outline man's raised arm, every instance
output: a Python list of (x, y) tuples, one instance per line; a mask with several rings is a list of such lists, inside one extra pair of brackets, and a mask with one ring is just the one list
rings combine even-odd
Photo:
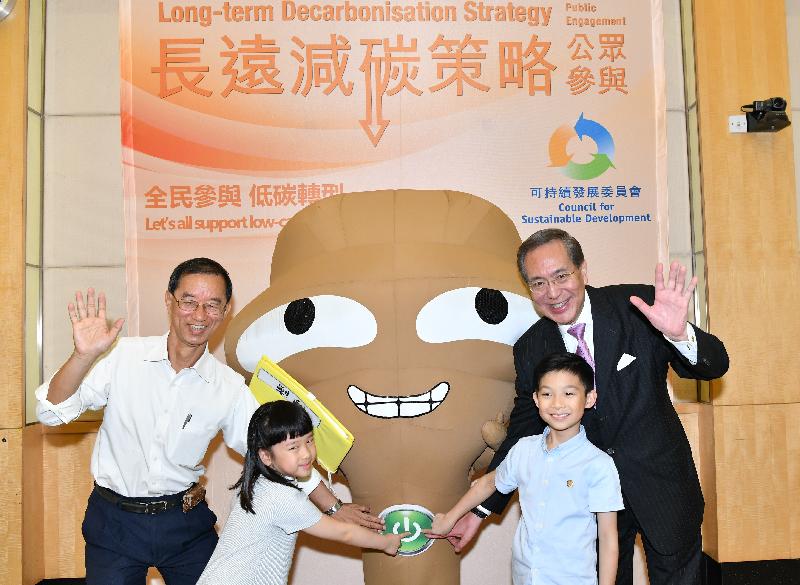
[(110, 328), (106, 318), (106, 297), (101, 291), (96, 298), (94, 288), (88, 288), (85, 304), (81, 291), (75, 292), (76, 303), (69, 303), (67, 308), (72, 327), (74, 350), (68, 359), (56, 373), (50, 381), (47, 399), (51, 404), (59, 404), (73, 395), (97, 359), (111, 347), (122, 329), (124, 319), (117, 319)]
[(657, 264), (655, 275), (655, 292), (652, 306), (639, 296), (631, 296), (630, 301), (682, 356), (682, 360), (671, 360), (672, 367), (680, 377), (709, 380), (718, 378), (725, 374), (729, 366), (729, 359), (723, 343), (714, 336), (687, 322), (687, 313), (697, 281), (696, 276), (686, 283), (686, 268), (674, 260), (670, 265), (668, 279), (665, 283), (662, 263)]

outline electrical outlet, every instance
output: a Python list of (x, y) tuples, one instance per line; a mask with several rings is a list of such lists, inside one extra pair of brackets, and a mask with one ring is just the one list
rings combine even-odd
[(729, 116), (729, 133), (747, 133), (747, 123), (746, 116), (743, 114), (739, 115), (733, 115)]

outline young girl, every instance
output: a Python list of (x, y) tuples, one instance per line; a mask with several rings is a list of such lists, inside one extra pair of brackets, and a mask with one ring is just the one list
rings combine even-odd
[(242, 475), (232, 489), (239, 488), (238, 505), (234, 496), (231, 512), (216, 548), (197, 585), (283, 585), (287, 582), (298, 531), (360, 547), (378, 549), (394, 557), (405, 534), (380, 534), (356, 525), (340, 522), (322, 514), (295, 485), (294, 479), (305, 479), (310, 475), (316, 455), (311, 418), (300, 405), (285, 400), (263, 404), (255, 411), (248, 426), (247, 449)]

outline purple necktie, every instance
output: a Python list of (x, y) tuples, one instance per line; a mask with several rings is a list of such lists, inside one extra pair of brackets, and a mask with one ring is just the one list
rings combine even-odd
[(595, 370), (595, 363), (588, 346), (584, 338), (584, 334), (586, 326), (586, 323), (578, 323), (568, 328), (568, 333), (577, 339), (578, 345), (575, 354), (582, 358), (591, 366), (593, 371)]

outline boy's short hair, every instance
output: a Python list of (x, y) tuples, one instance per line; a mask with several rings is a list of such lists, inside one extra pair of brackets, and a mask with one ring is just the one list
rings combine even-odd
[(542, 378), (550, 372), (563, 371), (569, 372), (576, 375), (579, 379), (584, 387), (585, 392), (587, 393), (594, 389), (594, 373), (591, 367), (583, 358), (568, 352), (562, 352), (549, 354), (542, 359), (533, 370), (535, 392), (538, 392)]

